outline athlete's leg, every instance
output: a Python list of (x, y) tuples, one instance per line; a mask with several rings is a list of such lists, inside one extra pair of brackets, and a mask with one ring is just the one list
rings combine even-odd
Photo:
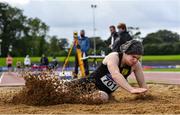
[(82, 103), (87, 103), (91, 104), (92, 102), (92, 104), (99, 103), (104, 103), (108, 101), (109, 97), (107, 93), (98, 89), (95, 84), (95, 79), (91, 78), (93, 77), (89, 77), (87, 78), (83, 78), (75, 80), (72, 80), (67, 87), (72, 92), (68, 92), (72, 94), (72, 95), (76, 95), (77, 100), (81, 101), (79, 102)]
[(97, 90), (92, 93), (88, 94), (84, 94), (80, 95), (79, 99), (80, 98), (79, 100), (81, 100), (81, 103), (92, 104), (100, 104), (108, 102), (109, 98), (108, 94), (106, 92), (99, 90)]

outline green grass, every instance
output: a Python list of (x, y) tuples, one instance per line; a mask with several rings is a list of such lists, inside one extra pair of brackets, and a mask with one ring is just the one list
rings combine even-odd
[[(17, 61), (21, 61), (23, 64), (24, 60), (24, 57), (13, 57), (13, 66), (15, 66), (17, 62)], [(42, 57), (30, 57), (32, 63), (40, 63), (40, 58)], [(0, 58), (0, 66), (6, 66), (6, 58)], [(57, 60), (60, 62), (64, 62), (66, 57), (57, 57)], [(68, 62), (74, 62), (75, 59), (74, 56), (70, 56), (72, 57), (69, 57)], [(49, 61), (51, 62), (52, 61), (52, 57), (48, 57)], [(91, 62), (94, 60), (92, 59), (88, 60)], [(102, 61), (102, 59), (98, 59), (97, 61)]]
[[(143, 61), (180, 61), (180, 55), (164, 55), (162, 56), (143, 56)], [(15, 66), (17, 61), (21, 61), (22, 62), (24, 61), (24, 57), (14, 57), (13, 60), (13, 66)], [(34, 63), (39, 63), (40, 61), (40, 57), (31, 57), (31, 62)], [(0, 58), (0, 66), (6, 66), (6, 58)], [(57, 57), (58, 61), (60, 62), (64, 62), (64, 61), (66, 57)], [(70, 56), (68, 61), (70, 62), (74, 62), (74, 56)], [(48, 57), (49, 59), (50, 62), (52, 59), (52, 57)], [(91, 62), (94, 60), (92, 59), (88, 60)], [(102, 61), (102, 59), (98, 59), (97, 61)]]
[[(24, 57), (13, 57), (13, 66), (15, 66), (17, 62), (17, 61), (21, 61), (23, 64), (24, 60)], [(30, 57), (32, 63), (40, 63), (40, 58), (42, 57)], [(0, 66), (6, 66), (6, 58), (0, 58)], [(57, 60), (60, 62), (64, 62), (64, 61), (66, 57), (57, 57)], [(74, 62), (74, 57), (69, 57), (69, 62)], [(49, 61), (51, 62), (52, 61), (52, 57), (48, 57)]]
[[(24, 58), (22, 57), (14, 57), (13, 60), (13, 66), (15, 66), (17, 61), (19, 61), (24, 62)], [(6, 58), (0, 58), (0, 66), (5, 66), (6, 64)], [(41, 58), (37, 57), (34, 57), (32, 58), (31, 59), (32, 62)]]
[(144, 61), (180, 61), (180, 55), (166, 55), (160, 56), (156, 55), (158, 56), (143, 56), (142, 59)]
[[(162, 56), (156, 55), (158, 56), (143, 56), (142, 59), (144, 61), (180, 61), (180, 55), (160, 55)], [(74, 57), (72, 55), (69, 59), (70, 62), (73, 62), (74, 61)], [(61, 57), (61, 60), (59, 61), (61, 61), (65, 59), (65, 57)], [(98, 59), (97, 61), (102, 61), (102, 59)], [(91, 59), (88, 61), (93, 61), (93, 59)]]
[(180, 68), (167, 68), (169, 69), (165, 68), (158, 68), (154, 69), (144, 70), (145, 71), (153, 71), (156, 72), (154, 71), (165, 72), (180, 72)]

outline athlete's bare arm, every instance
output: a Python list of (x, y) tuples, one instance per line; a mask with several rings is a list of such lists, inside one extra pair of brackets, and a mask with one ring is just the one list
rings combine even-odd
[(121, 73), (120, 72), (118, 67), (119, 61), (118, 53), (116, 52), (112, 52), (114, 53), (110, 53), (108, 56), (107, 55), (103, 61), (103, 64), (106, 64), (110, 73), (111, 74), (114, 81), (121, 87), (131, 93), (141, 93), (146, 91), (146, 89), (142, 88), (135, 88), (128, 84), (128, 83)]
[(144, 76), (141, 64), (140, 63), (139, 61), (134, 67), (134, 72), (136, 79), (138, 83), (141, 88), (147, 88), (147, 86), (145, 82)]

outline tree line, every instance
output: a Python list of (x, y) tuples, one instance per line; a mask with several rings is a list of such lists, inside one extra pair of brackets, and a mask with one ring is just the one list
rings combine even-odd
[[(134, 35), (132, 31), (131, 30), (131, 35), (133, 38), (134, 39), (138, 39), (142, 41), (144, 48), (144, 55), (171, 55), (180, 54), (180, 35), (178, 33), (167, 30), (159, 30), (159, 31), (152, 33), (150, 33), (146, 36), (142, 38), (140, 38), (140, 34), (136, 35), (136, 32)], [(107, 55), (107, 53), (111, 52), (111, 51), (108, 47), (108, 41), (104, 40), (100, 40), (102, 39), (97, 37), (96, 40), (97, 45), (97, 49), (100, 49), (96, 52), (100, 53), (101, 50), (105, 51)], [(91, 42), (93, 42), (92, 39)]]
[(143, 37), (143, 42), (145, 53), (145, 55), (165, 55), (180, 54), (180, 35), (174, 32), (172, 32), (168, 30), (161, 30), (157, 31), (158, 32), (148, 34), (144, 39)]
[[(34, 18), (28, 17), (24, 15), (22, 10), (15, 7), (10, 6), (9, 4), (0, 2), (0, 32), (1, 56), (5, 57), (10, 52), (13, 56), (20, 57), (24, 56), (28, 54), (31, 56), (40, 56), (43, 54), (50, 56), (66, 56), (68, 51), (69, 42), (68, 42), (67, 38), (59, 38), (56, 36), (51, 36), (47, 34), (49, 30), (50, 27), (48, 25), (38, 18)], [(145, 55), (149, 55), (174, 54), (179, 54), (180, 52), (180, 35), (174, 32), (172, 32), (168, 30), (160, 30), (156, 32), (148, 34), (146, 37), (142, 38), (139, 37), (140, 33), (132, 35), (135, 38), (139, 38), (143, 40), (143, 42), (145, 50)], [(89, 54), (92, 54), (94, 46), (93, 45), (94, 39), (96, 40), (96, 44), (97, 54), (100, 54), (102, 50), (106, 52), (106, 54), (110, 52), (110, 49), (108, 48), (109, 44), (106, 40), (102, 40), (102, 38), (100, 37), (90, 37), (90, 47)], [(74, 55), (74, 52), (71, 54)]]
[(24, 56), (28, 54), (32, 56), (41, 56), (42, 54), (55, 55), (60, 53), (61, 54), (65, 54), (64, 47), (68, 46), (68, 42), (66, 38), (62, 38), (60, 39), (56, 36), (49, 36), (47, 33), (49, 29), (49, 26), (47, 25), (42, 21), (38, 18), (30, 18), (24, 15), (22, 10), (19, 9), (15, 7), (11, 7), (9, 4), (0, 2), (0, 26), (1, 52), (1, 56), (5, 57), (8, 54), (6, 53), (10, 53), (14, 56)]

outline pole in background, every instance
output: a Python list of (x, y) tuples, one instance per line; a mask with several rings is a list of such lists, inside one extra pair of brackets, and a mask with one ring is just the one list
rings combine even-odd
[(1, 48), (2, 39), (0, 39), (0, 57), (2, 55)]
[(95, 25), (95, 8), (97, 8), (97, 5), (93, 4), (92, 3), (91, 7), (93, 11), (93, 29), (94, 43), (94, 55), (96, 55), (96, 46), (95, 33), (96, 30)]

